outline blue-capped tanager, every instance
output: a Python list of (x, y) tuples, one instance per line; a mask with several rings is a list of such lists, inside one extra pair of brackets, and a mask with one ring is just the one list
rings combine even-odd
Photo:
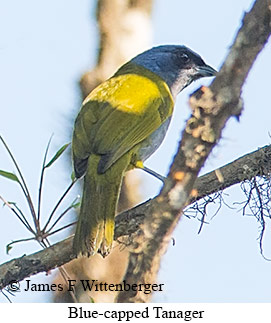
[(109, 253), (112, 246), (114, 231), (114, 221), (122, 180), (126, 171), (136, 167), (144, 168), (143, 163), (160, 145), (167, 131), (171, 118), (177, 94), (193, 81), (202, 77), (213, 76), (216, 71), (204, 62), (200, 56), (185, 46), (175, 45), (167, 45), (152, 48), (140, 54), (121, 67), (113, 76), (93, 90), (84, 101), (75, 122), (72, 143), (72, 151), (75, 175), (78, 179), (84, 175), (84, 182), (82, 200), (73, 244), (75, 255), (92, 255), (99, 251), (104, 257)]

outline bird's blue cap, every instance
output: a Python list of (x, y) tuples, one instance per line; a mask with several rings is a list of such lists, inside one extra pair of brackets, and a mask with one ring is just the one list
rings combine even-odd
[(193, 81), (202, 77), (214, 76), (216, 73), (215, 69), (205, 63), (199, 55), (187, 47), (180, 45), (161, 45), (163, 46), (154, 47), (138, 55), (130, 61), (144, 67), (156, 74), (166, 81), (171, 90), (173, 95), (176, 96), (183, 88), (187, 86)]

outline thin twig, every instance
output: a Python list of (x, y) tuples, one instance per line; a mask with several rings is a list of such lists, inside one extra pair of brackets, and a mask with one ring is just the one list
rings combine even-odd
[(9, 148), (4, 140), (0, 134), (0, 139), (2, 142), (16, 168), (21, 179), (22, 183), (19, 181), (19, 183), (22, 189), (28, 203), (30, 210), (30, 212), (32, 216), (36, 230), (39, 230), (39, 224), (37, 220), (36, 214), (32, 200), (27, 186), (21, 171), (14, 157)]
[(16, 203), (11, 203), (10, 201), (10, 204), (14, 205), (14, 206), (18, 212), (19, 212), (21, 216), (24, 220), (28, 227), (28, 230), (32, 233), (34, 233), (34, 231), (28, 221), (25, 216), (21, 210), (17, 205)]
[(67, 212), (73, 208), (73, 206), (69, 206), (65, 211), (60, 214), (60, 216), (59, 216), (48, 230), (49, 233), (55, 226), (63, 217)]
[(257, 184), (256, 178), (255, 176), (253, 183), (253, 187), (256, 191), (257, 197), (260, 204), (259, 208), (259, 212), (260, 216), (259, 220), (261, 224), (261, 232), (259, 240), (260, 250), (262, 256), (265, 260), (270, 261), (271, 261), (271, 259), (264, 256), (263, 245), (263, 239), (266, 227), (266, 225), (264, 217), (264, 209), (263, 204), (262, 195), (259, 188)]
[(11, 204), (7, 201), (1, 196), (0, 197), (0, 198), (7, 207), (14, 213), (27, 229), (28, 230), (32, 233), (35, 234), (34, 230), (33, 230), (23, 214), (18, 207), (17, 208), (15, 204), (15, 206), (19, 212), (19, 214), (13, 206), (12, 204)]
[(73, 180), (72, 182), (61, 197), (55, 206), (50, 215), (43, 229), (41, 230), (44, 232), (45, 232), (47, 227), (49, 224), (55, 212), (67, 194), (73, 186), (77, 180), (77, 179)]
[(74, 208), (74, 206), (75, 202), (79, 199), (77, 198), (76, 198), (69, 207), (65, 209), (55, 221), (52, 225), (47, 231), (48, 232), (50, 232), (55, 226), (62, 218), (67, 212), (73, 208)]
[(42, 193), (42, 188), (44, 176), (46, 160), (47, 158), (49, 148), (52, 138), (53, 135), (52, 135), (49, 140), (45, 151), (42, 167), (40, 179), (39, 191), (38, 200), (38, 209), (37, 214), (38, 222), (40, 219), (41, 201)]
[[(5, 294), (3, 290), (0, 291), (4, 296), (5, 298), (6, 296), (6, 299), (10, 302), (8, 303), (12, 303), (12, 302), (9, 297)], [(12, 296), (14, 296), (13, 294)]]
[(47, 231), (49, 232), (45, 234), (46, 236), (47, 237), (59, 232), (71, 226), (76, 224), (78, 222), (76, 221), (73, 222), (62, 227), (52, 232)]
[(8, 244), (7, 243), (6, 249), (9, 250), (11, 246), (12, 245), (16, 243), (24, 242), (32, 240), (35, 240), (35, 237), (30, 237), (32, 238), (26, 238), (13, 241)]

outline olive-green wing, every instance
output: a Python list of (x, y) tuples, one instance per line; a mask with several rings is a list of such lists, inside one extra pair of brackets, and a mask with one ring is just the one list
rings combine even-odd
[(161, 125), (161, 121), (159, 113), (159, 107), (164, 103), (160, 98), (147, 103), (151, 106), (151, 111), (141, 114), (143, 115), (121, 113), (117, 108), (103, 123), (97, 133), (94, 148), (95, 153), (102, 155), (99, 165), (98, 172), (101, 173), (105, 172), (112, 164), (128, 151), (146, 138)]
[(72, 145), (72, 152), (75, 175), (78, 179), (79, 178), (84, 175), (87, 167), (87, 161), (89, 156), (92, 152), (93, 134), (95, 131), (95, 127), (97, 124), (98, 119), (97, 112), (100, 108), (100, 105), (95, 101), (90, 101), (83, 105), (76, 119), (73, 132)]
[(86, 166), (86, 161), (90, 153), (101, 155), (98, 172), (103, 173), (117, 160), (124, 154), (140, 142), (145, 139), (163, 123), (172, 112), (173, 102), (166, 84), (158, 84), (149, 78), (139, 75), (131, 74), (114, 77), (105, 82), (92, 92), (85, 102), (77, 118), (75, 125), (73, 143), (73, 150), (75, 171), (77, 166), (79, 175), (80, 175)]

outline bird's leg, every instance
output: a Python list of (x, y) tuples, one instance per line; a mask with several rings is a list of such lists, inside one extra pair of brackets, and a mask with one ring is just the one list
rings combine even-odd
[(138, 161), (135, 163), (135, 167), (141, 169), (146, 172), (150, 174), (160, 180), (164, 183), (165, 183), (167, 178), (161, 175), (145, 166), (144, 166), (142, 161)]

